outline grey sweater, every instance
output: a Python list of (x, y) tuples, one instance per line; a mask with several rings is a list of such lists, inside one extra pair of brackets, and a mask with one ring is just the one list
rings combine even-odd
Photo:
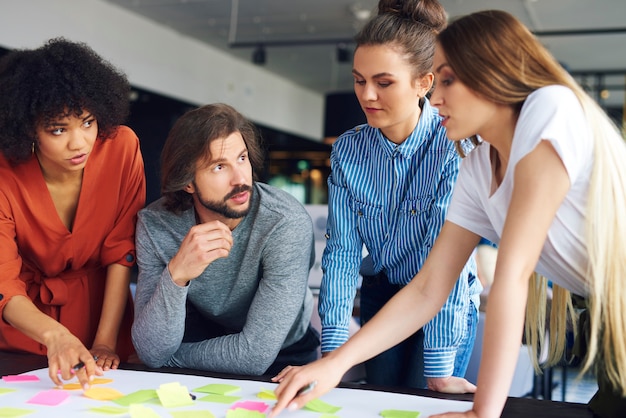
[[(207, 267), (201, 276), (193, 280), (185, 287), (177, 286), (172, 280), (167, 265), (178, 250), (183, 238), (196, 222), (193, 208), (177, 215), (165, 210), (161, 198), (140, 211), (137, 227), (136, 247), (139, 272), (135, 302), (135, 318), (132, 330), (133, 343), (141, 360), (150, 367), (181, 367), (240, 374), (261, 375), (274, 361), (279, 351), (301, 339), (309, 326), (312, 309), (312, 296), (308, 286), (308, 273), (314, 261), (314, 247), (312, 221), (303, 206), (288, 193), (261, 183), (255, 183), (250, 212), (233, 231), (233, 246), (228, 257), (216, 260)], [(202, 316), (224, 327), (234, 333), (196, 342), (182, 342), (185, 331), (186, 303), (192, 304)]]

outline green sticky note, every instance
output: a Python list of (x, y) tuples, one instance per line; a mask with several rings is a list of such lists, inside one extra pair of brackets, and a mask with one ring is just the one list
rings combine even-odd
[(34, 410), (23, 409), (19, 408), (5, 407), (0, 407), (0, 417), (5, 417), (9, 418), (20, 417), (35, 412)]
[(171, 412), (171, 415), (175, 418), (215, 418), (215, 415), (208, 411), (189, 410), (187, 411), (179, 411)]
[(179, 407), (180, 406), (193, 405), (193, 400), (190, 395), (188, 389), (177, 382), (171, 382), (173, 383), (161, 384), (160, 387), (156, 391), (162, 405), (167, 408)]
[(240, 397), (236, 396), (221, 395), (215, 394), (210, 394), (196, 400), (200, 401), (218, 403), (229, 404), (233, 403), (240, 399)]
[(417, 418), (420, 414), (420, 412), (412, 411), (401, 410), (397, 410), (389, 409), (390, 410), (385, 410), (381, 411), (379, 415), (385, 418)]
[(274, 392), (275, 391), (264, 389), (262, 388), (258, 394), (257, 393), (257, 397), (261, 399), (272, 400), (277, 400), (277, 398)]
[(239, 391), (240, 387), (234, 385), (224, 384), (209, 384), (195, 389), (194, 388), (193, 392), (198, 392), (215, 394), (220, 395), (227, 395)]
[(128, 411), (128, 409), (119, 407), (111, 406), (101, 406), (99, 407), (94, 407), (89, 409), (90, 412), (112, 415), (117, 415), (126, 414)]
[(332, 414), (340, 410), (341, 407), (334, 406), (323, 401), (319, 399), (314, 399), (305, 404), (303, 408), (314, 412), (324, 413), (328, 413)]
[(129, 413), (131, 418), (161, 418), (159, 414), (153, 410), (149, 408), (139, 404), (132, 404), (129, 408)]
[(226, 418), (265, 418), (266, 415), (257, 411), (254, 411), (241, 408), (233, 409), (228, 410), (226, 414)]
[(150, 389), (140, 390), (127, 395), (121, 398), (114, 399), (113, 402), (119, 405), (124, 406), (129, 406), (132, 404), (141, 404), (158, 398), (156, 390)]
[(4, 388), (0, 388), (0, 395), (17, 391), (16, 389)]

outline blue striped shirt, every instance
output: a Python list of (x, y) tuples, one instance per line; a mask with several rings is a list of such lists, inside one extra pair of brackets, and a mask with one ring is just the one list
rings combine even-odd
[[(460, 159), (440, 122), (437, 111), (426, 100), (417, 126), (409, 137), (398, 145), (386, 139), (378, 129), (363, 124), (342, 134), (333, 145), (331, 156), (331, 174), (328, 179), (329, 193), (329, 213), (327, 223), (327, 241), (322, 260), (323, 277), (320, 292), (319, 310), (322, 322), (322, 352), (334, 350), (347, 340), (364, 244), (369, 252), (376, 272), (384, 271), (390, 283), (406, 285), (420, 269), (443, 225), (460, 165)], [(475, 263), (472, 258), (465, 267), (451, 294), (442, 309), (424, 328), (425, 377), (443, 377), (452, 375), (456, 350), (466, 331), (470, 297), (479, 295), (481, 287), (476, 274)]]

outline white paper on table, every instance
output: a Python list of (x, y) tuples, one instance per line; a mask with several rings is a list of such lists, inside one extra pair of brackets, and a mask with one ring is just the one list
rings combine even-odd
[[(406, 410), (420, 412), (419, 418), (425, 418), (432, 414), (453, 411), (459, 412), (471, 409), (472, 402), (439, 399), (403, 394), (357, 389), (336, 388), (324, 395), (320, 399), (334, 406), (342, 407), (339, 411), (333, 414), (341, 418), (356, 418), (379, 417), (379, 412), (388, 409)], [(177, 382), (186, 387), (199, 398), (207, 395), (193, 390), (211, 383), (230, 384), (238, 386), (242, 389), (229, 395), (241, 396), (240, 401), (261, 401), (273, 406), (275, 401), (259, 399), (256, 395), (263, 389), (272, 390), (277, 386), (271, 383), (249, 380), (235, 380), (178, 374), (124, 370), (112, 370), (105, 372), (104, 378), (113, 379), (112, 383), (97, 386), (114, 388), (126, 395), (140, 390), (151, 389), (158, 389), (161, 384)], [(130, 415), (108, 415), (89, 412), (90, 408), (102, 406), (120, 406), (111, 401), (99, 401), (85, 397), (82, 390), (69, 391), (70, 397), (60, 405), (53, 407), (25, 403), (39, 392), (49, 390), (54, 387), (46, 368), (24, 373), (36, 375), (41, 379), (37, 382), (23, 382), (15, 383), (0, 381), (0, 388), (12, 388), (18, 391), (0, 394), (0, 407), (11, 407), (31, 410), (36, 412), (25, 416), (29, 417), (121, 417)], [(188, 406), (166, 409), (153, 401), (143, 404), (163, 417), (171, 417), (170, 411), (208, 410), (218, 418), (224, 418), (230, 405), (199, 401), (196, 400), (192, 406)], [(286, 411), (280, 415), (286, 418), (317, 418), (321, 413), (304, 410), (293, 412)]]

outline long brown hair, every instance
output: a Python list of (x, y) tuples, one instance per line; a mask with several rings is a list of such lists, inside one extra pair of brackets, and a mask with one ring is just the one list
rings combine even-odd
[[(593, 133), (594, 155), (586, 214), (586, 243), (589, 256), (588, 286), (589, 290), (589, 309), (591, 326), (588, 352), (581, 373), (590, 369), (597, 358), (601, 359), (604, 367), (600, 372), (607, 377), (613, 386), (626, 396), (626, 343), (623, 336), (626, 329), (626, 224), (626, 165), (626, 147), (618, 131), (604, 112), (584, 91), (522, 23), (506, 12), (493, 10), (474, 13), (454, 21), (438, 35), (438, 41), (446, 56), (447, 62), (460, 81), (474, 92), (491, 101), (512, 106), (518, 111), (530, 93), (542, 87), (550, 85), (562, 85), (571, 89), (580, 101)], [(551, 326), (550, 363), (560, 359), (563, 353), (568, 307), (571, 313), (571, 297), (556, 285), (556, 296), (553, 300)], [(545, 278), (540, 286), (532, 279), (527, 307), (527, 334), (529, 340), (538, 344), (542, 341), (545, 313)]]
[(169, 133), (161, 154), (161, 192), (165, 199), (165, 208), (175, 213), (179, 213), (192, 207), (193, 200), (191, 195), (183, 189), (194, 180), (198, 163), (211, 158), (210, 146), (213, 141), (224, 138), (235, 132), (240, 132), (248, 150), (248, 155), (255, 177), (263, 169), (264, 157), (260, 137), (254, 125), (232, 107), (225, 104), (218, 103), (203, 106), (189, 111), (178, 119)]

